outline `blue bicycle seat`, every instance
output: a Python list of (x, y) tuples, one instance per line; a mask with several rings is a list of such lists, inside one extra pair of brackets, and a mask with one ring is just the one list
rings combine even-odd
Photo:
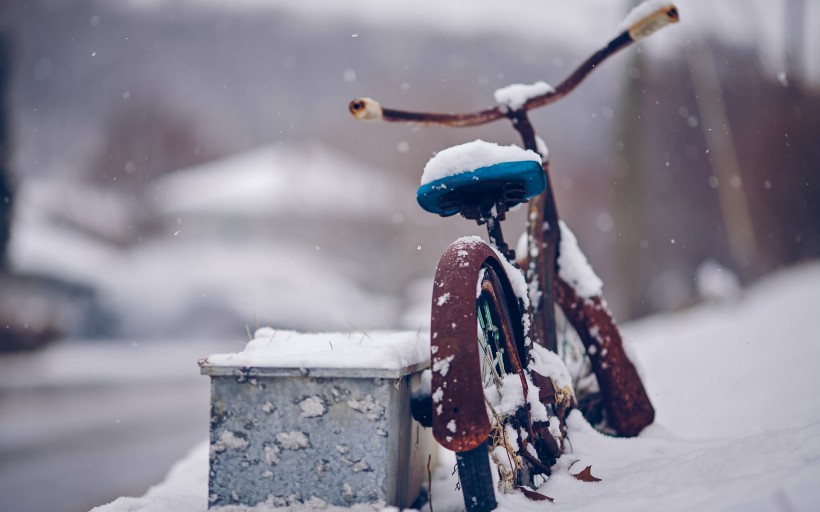
[(491, 208), (501, 201), (508, 209), (541, 193), (546, 187), (546, 176), (540, 164), (532, 160), (503, 162), (461, 173), (449, 175), (422, 185), (417, 191), (417, 201), (424, 210), (445, 217), (460, 213), (469, 219), (474, 217), (466, 212), (473, 212)]

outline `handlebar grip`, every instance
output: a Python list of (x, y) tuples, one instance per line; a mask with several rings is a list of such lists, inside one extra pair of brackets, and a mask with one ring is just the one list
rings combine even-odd
[(351, 113), (356, 119), (365, 120), (379, 120), (383, 119), (383, 110), (381, 106), (377, 101), (370, 98), (360, 98), (352, 100), (349, 104), (349, 109)]
[(632, 41), (638, 41), (649, 36), (664, 27), (668, 25), (679, 21), (679, 14), (676, 5), (670, 4), (663, 6), (632, 24), (627, 30)]

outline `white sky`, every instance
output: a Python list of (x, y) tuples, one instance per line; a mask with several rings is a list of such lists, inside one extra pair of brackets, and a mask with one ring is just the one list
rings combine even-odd
[[(184, 0), (194, 4), (229, 9), (282, 9), (303, 14), (318, 23), (343, 21), (362, 24), (356, 37), (365, 37), (368, 24), (422, 25), (453, 33), (471, 34), (496, 31), (517, 33), (533, 39), (560, 37), (573, 44), (588, 45), (592, 48), (606, 41), (629, 10), (628, 1), (578, 0), (569, 3), (564, 0), (450, 0), (443, 2), (436, 0), (347, 0), (343, 2), (327, 0)], [(682, 20), (678, 28), (664, 30), (652, 37), (651, 51), (677, 51), (683, 46), (705, 39), (715, 37), (759, 47), (766, 67), (775, 74), (783, 72), (785, 30), (784, 19), (786, 0), (676, 0)], [(820, 26), (820, 2), (805, 1), (805, 33), (804, 65), (811, 80), (820, 80), (820, 31), (812, 29)], [(168, 0), (129, 0), (132, 7), (147, 8), (164, 4)]]

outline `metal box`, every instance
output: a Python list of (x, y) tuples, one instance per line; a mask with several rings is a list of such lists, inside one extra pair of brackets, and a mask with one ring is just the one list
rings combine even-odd
[(207, 359), (200, 361), (201, 371), (211, 379), (209, 507), (236, 504), (252, 506), (262, 503), (274, 506), (290, 505), (318, 498), (328, 503), (344, 506), (362, 502), (378, 502), (407, 508), (418, 498), (427, 478), (428, 457), (435, 449), (430, 433), (413, 420), (410, 411), (411, 390), (418, 384), (427, 361), (396, 369), (334, 368), (280, 368), (216, 365)]

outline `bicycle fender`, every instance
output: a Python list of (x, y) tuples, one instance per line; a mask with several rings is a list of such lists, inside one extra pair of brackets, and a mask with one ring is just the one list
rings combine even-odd
[(492, 429), (487, 413), (481, 380), (479, 350), (477, 340), (477, 325), (476, 302), (479, 271), (486, 262), (497, 268), (500, 280), (506, 279), (501, 262), (493, 249), (478, 237), (464, 237), (451, 244), (442, 256), (436, 271), (432, 300), (431, 335), (431, 353), (433, 413), (433, 433), (436, 440), (447, 449), (458, 452), (474, 449), (488, 438)]

